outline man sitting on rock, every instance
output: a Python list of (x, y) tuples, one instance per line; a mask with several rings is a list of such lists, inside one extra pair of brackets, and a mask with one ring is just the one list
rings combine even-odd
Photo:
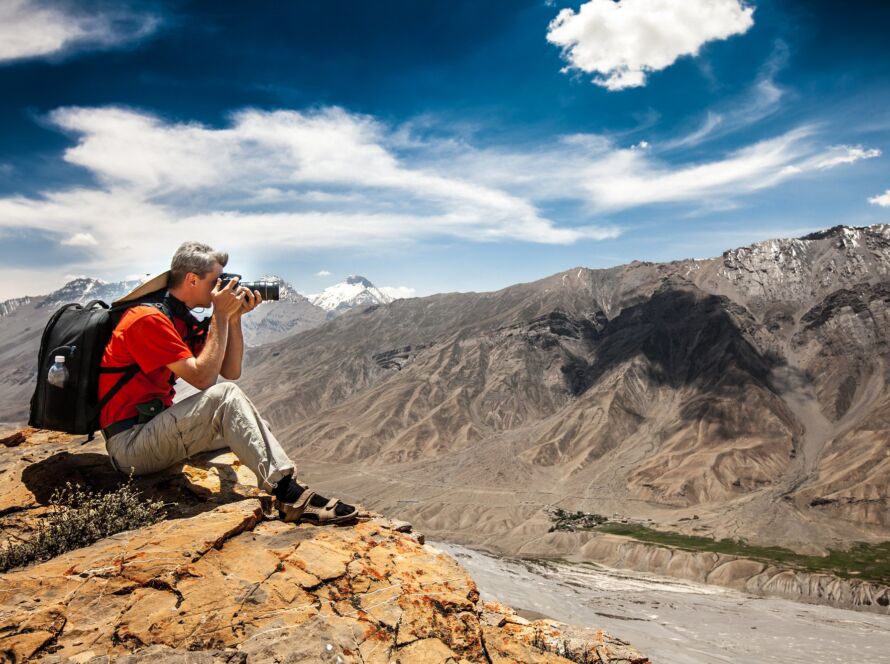
[[(100, 365), (105, 368), (138, 364), (139, 372), (122, 387), (103, 408), (100, 417), (109, 457), (117, 470), (138, 475), (159, 471), (200, 452), (227, 447), (257, 476), (260, 487), (274, 495), (282, 520), (333, 523), (355, 518), (356, 508), (336, 500), (322, 497), (294, 481), (295, 467), (249, 398), (233, 382), (216, 383), (218, 376), (232, 381), (240, 377), (243, 348), (241, 317), (263, 302), (259, 292), (238, 286), (236, 277), (224, 285), (220, 278), (229, 255), (197, 242), (186, 242), (175, 252), (170, 268), (117, 302), (130, 300), (167, 287), (165, 299), (173, 319), (152, 305), (134, 305), (125, 311), (106, 348)], [(201, 391), (173, 404), (176, 376)], [(213, 306), (209, 328), (201, 329), (189, 309)], [(120, 373), (101, 373), (99, 384), (100, 400), (120, 378)]]

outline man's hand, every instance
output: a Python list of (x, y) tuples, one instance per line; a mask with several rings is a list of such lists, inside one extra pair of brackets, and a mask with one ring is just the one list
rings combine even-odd
[(231, 319), (241, 308), (244, 301), (244, 295), (241, 291), (247, 289), (236, 288), (236, 283), (239, 277), (234, 277), (225, 286), (221, 288), (221, 279), (217, 279), (217, 283), (211, 293), (211, 297), (214, 314), (224, 319)]
[(244, 297), (242, 302), (241, 309), (234, 314), (236, 318), (255, 309), (260, 304), (263, 302), (262, 297), (258, 290), (251, 291), (244, 287), (240, 287), (239, 291)]

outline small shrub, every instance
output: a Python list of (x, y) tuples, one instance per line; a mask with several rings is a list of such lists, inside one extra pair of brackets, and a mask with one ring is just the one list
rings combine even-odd
[(150, 525), (164, 519), (164, 502), (145, 500), (133, 485), (132, 478), (117, 489), (106, 493), (95, 492), (69, 482), (62, 488), (57, 488), (50, 497), (50, 512), (38, 525), (35, 536), (26, 542), (8, 543), (0, 552), (0, 571), (49, 559), (71, 550), (89, 545), (103, 538), (117, 533)]

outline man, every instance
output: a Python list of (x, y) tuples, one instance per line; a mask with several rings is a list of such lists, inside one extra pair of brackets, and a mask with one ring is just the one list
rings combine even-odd
[[(216, 383), (218, 375), (231, 381), (240, 377), (243, 348), (241, 317), (263, 302), (259, 292), (238, 286), (237, 278), (223, 285), (220, 278), (229, 255), (197, 242), (185, 242), (175, 252), (169, 273), (159, 276), (151, 288), (163, 288), (166, 276), (166, 300), (174, 321), (152, 305), (135, 305), (126, 310), (106, 347), (101, 365), (105, 368), (138, 364), (140, 371), (114, 395), (100, 413), (100, 423), (106, 438), (106, 447), (114, 467), (120, 471), (140, 475), (159, 471), (199, 452), (227, 447), (257, 476), (261, 488), (273, 494), (282, 520), (336, 523), (354, 518), (357, 509), (338, 500), (323, 498), (294, 481), (294, 465), (246, 395), (233, 383)], [(213, 313), (205, 334), (196, 333), (197, 321), (188, 310), (212, 305)], [(202, 391), (173, 404), (176, 376)], [(111, 389), (121, 374), (100, 372), (99, 399)], [(141, 423), (137, 407), (158, 413)], [(147, 292), (145, 284), (122, 300), (135, 299), (135, 294)]]

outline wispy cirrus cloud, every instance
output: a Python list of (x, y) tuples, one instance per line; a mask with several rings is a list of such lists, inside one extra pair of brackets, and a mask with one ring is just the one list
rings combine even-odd
[[(340, 108), (266, 111), (247, 109), (234, 113), (226, 127), (167, 121), (149, 113), (116, 107), (59, 109), (50, 114), (50, 121), (73, 136), (75, 143), (64, 152), (63, 159), (88, 171), (99, 185), (45, 191), (39, 196), (0, 196), (0, 229), (29, 228), (80, 257), (63, 268), (111, 275), (151, 269), (185, 239), (202, 239), (216, 245), (265, 252), (271, 247), (307, 250), (350, 247), (403, 246), (444, 238), (473, 242), (515, 241), (556, 245), (613, 238), (621, 232), (608, 218), (623, 211), (654, 204), (681, 204), (693, 209), (731, 207), (748, 193), (877, 156), (880, 151), (862, 146), (826, 146), (815, 127), (802, 127), (704, 161), (669, 161), (657, 145), (619, 146), (613, 138), (592, 134), (567, 135), (541, 145), (477, 147), (464, 140), (419, 135)], [(152, 230), (138, 235), (120, 232), (121, 224)], [(565, 203), (573, 210), (561, 217), (552, 211)]]
[[(437, 164), (420, 165), (404, 158), (391, 143), (394, 130), (370, 117), (331, 107), (307, 111), (263, 111), (248, 109), (235, 113), (227, 127), (215, 128), (192, 122), (168, 122), (152, 114), (117, 107), (56, 109), (48, 120), (74, 137), (75, 143), (63, 153), (64, 161), (85, 168), (100, 185), (45, 191), (39, 196), (12, 195), (0, 198), (0, 228), (26, 228), (79, 251), (80, 263), (102, 273), (130, 273), (136, 265), (150, 267), (187, 238), (203, 238), (214, 244), (263, 251), (270, 247), (307, 249), (405, 245), (442, 236), (478, 242), (507, 240), (551, 244), (563, 244), (614, 237), (620, 232), (613, 224), (561, 224), (541, 214), (532, 198), (477, 183), (458, 174), (445, 174)], [(138, 236), (119, 232), (123, 222), (132, 228), (152, 229)]]
[(89, 12), (73, 3), (43, 2), (36, 0), (5, 0), (0, 5), (0, 65), (29, 58), (54, 56), (77, 49), (105, 49), (140, 40), (152, 34), (159, 26), (161, 22), (159, 15), (108, 6), (105, 10)]
[(137, 201), (153, 214), (168, 213), (195, 226), (234, 227), (247, 222), (266, 225), (271, 236), (309, 246), (328, 246), (445, 234), (472, 240), (511, 239), (557, 244), (615, 236), (615, 229), (557, 225), (539, 214), (532, 200), (459, 177), (404, 163), (388, 145), (390, 130), (372, 118), (331, 107), (309, 112), (244, 110), (233, 115), (230, 128), (215, 129), (194, 123), (166, 123), (151, 115), (120, 108), (64, 108), (50, 114), (56, 125), (79, 136), (78, 144), (64, 152), (65, 160), (90, 170), (117, 200)]
[(724, 208), (733, 206), (747, 194), (777, 185), (791, 178), (813, 176), (820, 171), (880, 156), (880, 150), (847, 145), (827, 146), (819, 140), (815, 127), (803, 126), (775, 137), (733, 150), (720, 157), (692, 162), (668, 161), (657, 146), (642, 150), (635, 146), (623, 148), (604, 137), (593, 135), (564, 136), (558, 143), (520, 151), (489, 149), (451, 156), (451, 167), (482, 183), (510, 190), (520, 190), (540, 201), (568, 198), (582, 202), (593, 215), (598, 216), (656, 204), (686, 204), (693, 207)]
[(788, 91), (776, 82), (777, 75), (788, 63), (788, 46), (783, 42), (777, 41), (771, 55), (760, 68), (757, 77), (751, 86), (741, 93), (721, 102), (716, 108), (708, 108), (699, 126), (691, 132), (661, 143), (659, 147), (666, 150), (697, 146), (707, 141), (726, 136), (744, 128), (754, 125), (777, 112), (788, 95)]
[(562, 48), (563, 55), (568, 63), (564, 71), (575, 70), (596, 74), (592, 82), (613, 91), (644, 86), (649, 73), (665, 69), (682, 56), (696, 55), (705, 43), (745, 33), (753, 24), (753, 8), (740, 0), (598, 0), (589, 0), (576, 11), (569, 8), (561, 10), (548, 27), (547, 40)]

